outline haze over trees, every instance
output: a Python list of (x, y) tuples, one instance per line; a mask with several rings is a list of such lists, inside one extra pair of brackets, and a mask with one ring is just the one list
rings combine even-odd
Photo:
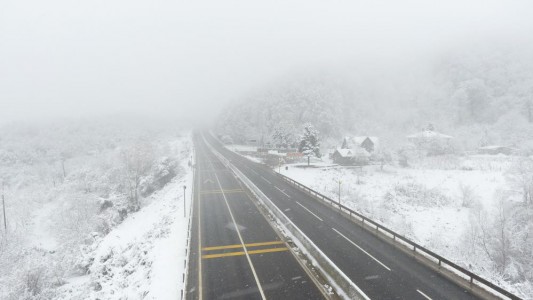
[(533, 96), (533, 59), (528, 46), (484, 47), (482, 43), (480, 47), (457, 47), (452, 51), (436, 55), (424, 67), (416, 63), (387, 67), (385, 62), (371, 66), (362, 63), (342, 68), (291, 74), (252, 94), (226, 109), (220, 116), (217, 124), (218, 132), (230, 135), (237, 142), (242, 142), (251, 137), (269, 137), (276, 131), (281, 123), (291, 123), (299, 132), (305, 123), (310, 122), (319, 130), (326, 146), (340, 146), (343, 135), (350, 134), (378, 136), (392, 146), (398, 147), (405, 143), (405, 136), (421, 130), (431, 123), (439, 131), (454, 136), (453, 147), (458, 150), (474, 149), (481, 146), (498, 144), (512, 146), (528, 152), (533, 150), (533, 120), (531, 116)]

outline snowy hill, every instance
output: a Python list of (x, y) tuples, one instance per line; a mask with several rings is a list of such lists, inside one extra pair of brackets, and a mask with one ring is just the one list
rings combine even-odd
[[(188, 176), (187, 164), (192, 149), (189, 132), (177, 129), (168, 122), (145, 119), (117, 118), (99, 118), (101, 119), (67, 120), (29, 124), (11, 124), (0, 128), (0, 180), (4, 185), (7, 230), (0, 228), (0, 299), (47, 299), (60, 297), (59, 290), (74, 278), (81, 280), (90, 273), (96, 276), (96, 249), (111, 238), (107, 236), (126, 224), (139, 222), (137, 215), (158, 209), (164, 212), (156, 218), (154, 214), (151, 222), (160, 224), (163, 231), (134, 232), (141, 235), (173, 236), (173, 219), (169, 216), (177, 204), (169, 199), (179, 195), (170, 189)], [(141, 249), (152, 245), (138, 245), (131, 248), (131, 237), (122, 236), (120, 249)], [(136, 226), (146, 225), (149, 231), (148, 221), (144, 220)], [(0, 216), (0, 223), (4, 225), (4, 218)], [(153, 206), (158, 201), (160, 206)]]

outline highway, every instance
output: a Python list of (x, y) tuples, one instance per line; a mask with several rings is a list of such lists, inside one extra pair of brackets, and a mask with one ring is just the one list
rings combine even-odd
[(252, 201), (249, 194), (232, 174), (205, 145), (203, 140), (196, 135), (194, 139), (196, 155), (191, 247), (186, 294), (186, 299), (326, 299), (323, 292), (295, 258), (288, 246), (278, 235)]
[[(205, 138), (217, 151), (225, 157), (247, 177), (297, 226), (363, 291), (368, 299), (481, 299), (467, 290), (405, 253), (358, 226), (348, 219), (341, 216), (339, 212), (312, 198), (307, 194), (297, 189), (283, 180), (273, 171), (264, 165), (253, 162), (225, 148), (214, 138), (206, 134)], [(287, 299), (292, 297), (284, 296), (280, 298)]]

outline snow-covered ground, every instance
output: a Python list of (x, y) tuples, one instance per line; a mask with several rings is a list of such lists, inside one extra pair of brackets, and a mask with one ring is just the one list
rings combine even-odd
[[(502, 206), (501, 195), (506, 195), (505, 202), (519, 203), (521, 195), (509, 178), (509, 173), (513, 165), (521, 158), (509, 156), (474, 155), (467, 156), (430, 157), (411, 161), (409, 169), (386, 164), (383, 169), (378, 165), (365, 166), (361, 168), (336, 166), (326, 159), (321, 162), (314, 162), (312, 168), (307, 168), (305, 162), (284, 165), (274, 169), (334, 199), (339, 198), (339, 180), (342, 203), (405, 236), (481, 275), (529, 299), (527, 295), (532, 291), (532, 284), (518, 276), (510, 280), (515, 267), (525, 274), (530, 266), (517, 264), (511, 267), (507, 264), (506, 274), (500, 273), (488, 254), (496, 254), (499, 250), (497, 239), (490, 237), (490, 233), (485, 234), (484, 229), (488, 232), (494, 229), (495, 220)], [(505, 224), (508, 239), (513, 239), (513, 225)], [(484, 249), (479, 245), (485, 242), (494, 244)], [(523, 243), (517, 239), (514, 244)]]
[(4, 219), (0, 213), (0, 299), (138, 299), (143, 298), (164, 299), (168, 296), (175, 299), (180, 295), (183, 276), (187, 222), (183, 215), (183, 184), (188, 186), (187, 193), (191, 192), (191, 171), (188, 164), (192, 148), (190, 132), (162, 123), (145, 124), (139, 120), (121, 119), (112, 120), (106, 119), (62, 121), (32, 125), (19, 124), (0, 129), (0, 180), (4, 185), (7, 230), (3, 229)]
[[(128, 218), (98, 242), (94, 244), (91, 250), (85, 254), (88, 260), (93, 261), (89, 274), (83, 276), (69, 278), (68, 283), (61, 288), (60, 298), (71, 299), (179, 299), (183, 286), (184, 262), (186, 258), (185, 251), (191, 201), (191, 193), (192, 173), (184, 161), (182, 168), (189, 171), (175, 179), (164, 188), (146, 200), (148, 204), (139, 211)], [(188, 187), (186, 191), (186, 216), (184, 216), (183, 189), (184, 184)]]
[(476, 223), (475, 216), (483, 214), (489, 216), (489, 220), (498, 214), (498, 195), (503, 193), (510, 195), (506, 201), (517, 202), (521, 198), (507, 178), (509, 169), (515, 157), (473, 156), (453, 159), (454, 163), (450, 166), (449, 158), (435, 161), (435, 158), (423, 159), (409, 169), (386, 165), (382, 171), (380, 166), (372, 165), (361, 168), (330, 166), (306, 168), (301, 164), (290, 164), (282, 166), (281, 173), (302, 183), (334, 199), (339, 198), (339, 180), (342, 203), (360, 212), (424, 246), (499, 284), (524, 296), (531, 290), (531, 284), (522, 282), (513, 285), (491, 267), (492, 263), (486, 253), (472, 246), (476, 239), (481, 239), (479, 231), (480, 224)]
[[(436, 233), (449, 244), (461, 235), (468, 219), (468, 208), (462, 207), (459, 192), (461, 184), (470, 186), (486, 208), (492, 208), (493, 195), (496, 190), (508, 188), (501, 172), (449, 170), (407, 169), (386, 166), (382, 172), (379, 166), (366, 166), (361, 169), (340, 167), (330, 168), (305, 168), (287, 164), (288, 170), (281, 168), (281, 173), (298, 181), (334, 199), (338, 199), (338, 181), (341, 180), (341, 201), (345, 204), (376, 217), (381, 221), (392, 225), (396, 222), (409, 221), (414, 232), (403, 232), (415, 238), (423, 244), (429, 243)], [(419, 189), (419, 184), (429, 191), (435, 191), (435, 197), (442, 196), (436, 203), (429, 199), (425, 206), (423, 203), (409, 203), (410, 200), (395, 203), (392, 199), (387, 199), (387, 194), (398, 194), (398, 189), (411, 188), (415, 194)], [(388, 216), (387, 211), (394, 212)], [(439, 233), (445, 233), (445, 238)]]

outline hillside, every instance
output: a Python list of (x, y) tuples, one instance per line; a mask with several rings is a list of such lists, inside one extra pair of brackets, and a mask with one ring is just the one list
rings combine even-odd
[(531, 53), (521, 47), (491, 47), (489, 52), (481, 47), (462, 48), (449, 51), (422, 62), (398, 63), (391, 64), (370, 62), (328, 69), (316, 70), (292, 74), (277, 82), (258, 90), (227, 108), (220, 116), (217, 125), (220, 134), (229, 134), (237, 143), (251, 138), (268, 140), (277, 126), (282, 126), (299, 134), (304, 123), (311, 122), (320, 132), (325, 146), (335, 146), (344, 134), (380, 136), (387, 146), (398, 148), (404, 144), (406, 135), (419, 131), (429, 124), (433, 124), (437, 130), (455, 137), (454, 145), (457, 150), (470, 150), (483, 145), (498, 144), (514, 146), (529, 153), (533, 148), (533, 61)]
[[(100, 275), (95, 269), (95, 253), (99, 246), (115, 228), (153, 202), (161, 201), (167, 215), (172, 215), (176, 207), (164, 203), (174, 203), (174, 199), (159, 193), (165, 187), (174, 182), (175, 189), (167, 194), (176, 195), (175, 188), (181, 191), (181, 186), (175, 179), (184, 177), (191, 148), (188, 133), (162, 121), (125, 117), (103, 118), (92, 119), (10, 124), (0, 128), (0, 180), (5, 201), (6, 219), (0, 216), (0, 299), (42, 299), (61, 298), (57, 291), (73, 278), (82, 277), (90, 273), (96, 278)], [(83, 292), (86, 296), (89, 289), (99, 290), (95, 284), (104, 284), (93, 279), (94, 283)], [(152, 222), (164, 222), (154, 217)], [(166, 223), (170, 228), (172, 221), (167, 219)], [(166, 218), (164, 213), (159, 218)]]

